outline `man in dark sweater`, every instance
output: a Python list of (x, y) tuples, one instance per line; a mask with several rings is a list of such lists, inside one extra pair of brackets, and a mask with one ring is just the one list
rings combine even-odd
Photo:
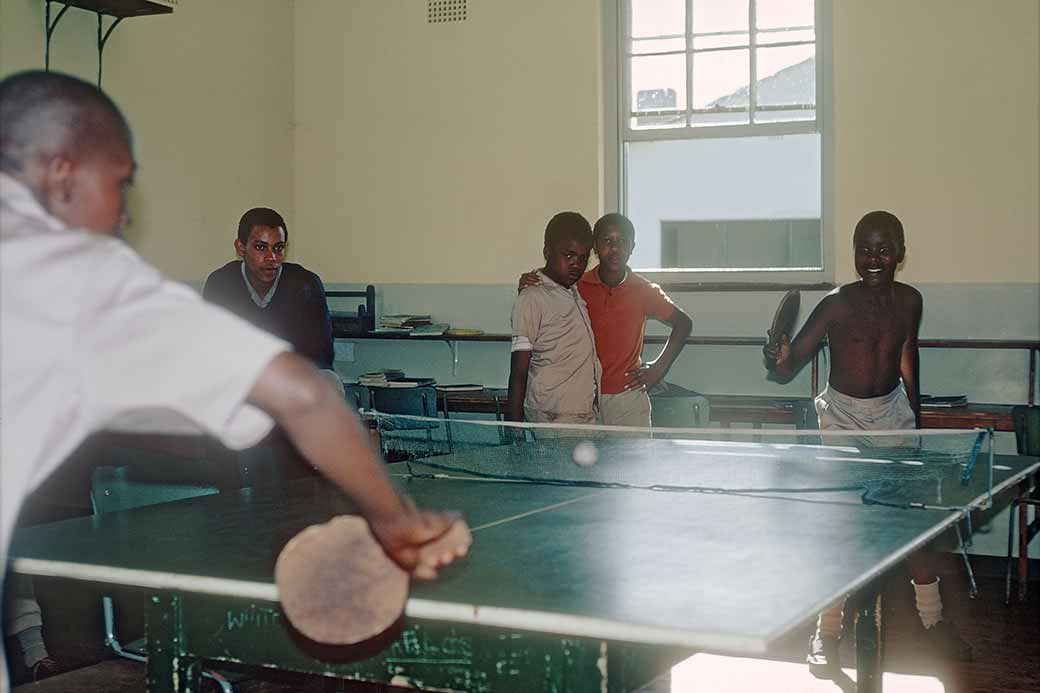
[(287, 226), (279, 213), (270, 208), (253, 208), (244, 214), (239, 223), (235, 249), (242, 261), (232, 261), (210, 274), (203, 290), (203, 298), (226, 308), (263, 329), (290, 342), (298, 354), (313, 361), (319, 369), (332, 369), (334, 355), (329, 312), (322, 283), (318, 275), (297, 264), (284, 262), (288, 238)]

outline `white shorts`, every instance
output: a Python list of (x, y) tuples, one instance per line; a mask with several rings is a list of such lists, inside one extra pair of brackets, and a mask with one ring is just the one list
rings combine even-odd
[(599, 398), (600, 412), (603, 424), (614, 426), (628, 426), (649, 428), (651, 424), (651, 405), (649, 397), (645, 390), (639, 389), (613, 394), (601, 394)]

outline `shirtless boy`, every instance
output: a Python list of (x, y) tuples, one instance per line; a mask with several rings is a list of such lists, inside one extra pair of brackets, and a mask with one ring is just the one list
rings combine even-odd
[[(896, 270), (906, 254), (903, 226), (895, 215), (881, 210), (865, 214), (854, 231), (854, 263), (860, 280), (835, 289), (820, 302), (792, 343), (785, 334), (765, 348), (767, 368), (782, 378), (789, 377), (812, 356), (823, 339), (827, 338), (832, 362), (827, 388), (814, 400), (821, 430), (891, 430), (920, 428), (918, 334), (923, 304), (921, 294), (913, 287), (895, 280)], [(918, 553), (907, 559), (919, 613), (926, 637), (935, 650), (962, 660), (970, 659), (971, 650), (948, 621), (943, 620), (938, 578), (927, 553)], [(841, 632), (843, 600), (820, 615), (807, 660), (812, 672), (821, 675), (837, 665), (837, 647)]]

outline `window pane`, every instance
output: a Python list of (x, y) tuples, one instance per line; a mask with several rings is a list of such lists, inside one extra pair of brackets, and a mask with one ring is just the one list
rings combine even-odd
[(815, 42), (815, 30), (776, 30), (778, 31), (757, 32), (756, 37), (756, 42), (760, 45), (765, 45), (777, 43), (798, 42)]
[(734, 125), (745, 125), (750, 123), (750, 114), (746, 110), (742, 112), (724, 112), (702, 113), (696, 112), (691, 115), (691, 123), (694, 127), (707, 126)]
[(727, 219), (721, 220), (668, 221), (662, 223), (662, 267), (670, 269), (696, 269), (759, 270), (767, 268), (780, 269), (819, 269), (820, 219)]
[(816, 119), (816, 109), (791, 109), (763, 110), (757, 109), (755, 113), (755, 123), (791, 122), (794, 121), (811, 121)]
[(686, 31), (685, 22), (685, 0), (631, 0), (631, 37), (648, 37), (674, 35), (685, 35)]
[(764, 106), (815, 105), (816, 89), (816, 80), (815, 45), (805, 45), (774, 48), (759, 48), (756, 53), (757, 57), (757, 105)]
[(685, 38), (678, 38), (676, 39), (653, 39), (633, 40), (631, 50), (632, 54), (658, 53), (679, 51), (682, 52), (686, 50), (686, 43)]
[(819, 268), (822, 264), (820, 229), (821, 208), (820, 135), (814, 134), (771, 137), (721, 138), (626, 143), (626, 211), (636, 227), (637, 243), (630, 263), (635, 269), (672, 268), (709, 268), (715, 266), (732, 269), (750, 266), (757, 269)]
[(693, 89), (692, 106), (697, 109), (716, 109), (747, 108), (749, 101), (747, 88), (750, 72), (748, 50), (732, 50), (704, 53), (694, 53), (693, 58)]
[(631, 85), (630, 108), (633, 112), (641, 110), (686, 109), (686, 82), (685, 71), (686, 63), (685, 54), (676, 55), (644, 57), (635, 57), (630, 60), (631, 68)]
[(694, 0), (692, 9), (693, 29), (694, 34), (739, 30), (748, 31), (749, 7), (747, 0)]
[[(642, 113), (661, 111), (678, 110), (676, 90), (668, 88), (669, 89), (654, 89), (640, 90), (636, 96), (637, 100), (635, 112)], [(658, 113), (653, 115), (637, 115), (631, 119), (629, 127), (636, 129), (675, 127), (686, 126), (685, 113)]]
[(814, 26), (814, 0), (756, 0), (756, 24), (758, 29), (782, 27), (807, 26)]
[(749, 33), (736, 32), (721, 35), (699, 36), (694, 37), (693, 42), (693, 46), (695, 50), (699, 50), (715, 48), (738, 47), (745, 47), (749, 45)]

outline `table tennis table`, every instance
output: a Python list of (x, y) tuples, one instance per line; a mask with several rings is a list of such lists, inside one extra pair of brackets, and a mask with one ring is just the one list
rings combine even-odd
[[(962, 483), (963, 467), (956, 464), (929, 481), (950, 507), (913, 508), (862, 502), (863, 494), (841, 486), (863, 469), (885, 461), (873, 450), (858, 457), (832, 456), (826, 463), (788, 464), (777, 452), (788, 447), (756, 442), (718, 446), (690, 440), (602, 440), (597, 468), (659, 460), (672, 464), (696, 455), (700, 493), (607, 484), (542, 483), (452, 473), (462, 463), (476, 470), (495, 453), (520, 465), (547, 453), (543, 443), (531, 442), (465, 450), (391, 467), (399, 483), (423, 507), (462, 510), (475, 534), (471, 553), (434, 582), (414, 584), (403, 621), (381, 638), (357, 647), (327, 647), (308, 641), (292, 629), (278, 605), (272, 570), (281, 547), (302, 528), (354, 510), (348, 499), (322, 479), (301, 479), (271, 490), (252, 488), (18, 530), (12, 546), (10, 568), (17, 573), (139, 588), (145, 597), (149, 644), (148, 685), (153, 693), (196, 691), (202, 667), (256, 666), (448, 691), (635, 691), (695, 651), (755, 656), (845, 594), (858, 594), (857, 675), (860, 691), (880, 690), (883, 645), (877, 607), (878, 581), (904, 558), (963, 519), (973, 508), (1007, 504), (1040, 469), (1038, 458), (995, 455), (991, 469)], [(811, 482), (834, 490), (807, 495), (789, 491)], [(734, 492), (711, 492), (714, 484), (734, 478)], [(569, 461), (563, 442), (560, 464)]]

